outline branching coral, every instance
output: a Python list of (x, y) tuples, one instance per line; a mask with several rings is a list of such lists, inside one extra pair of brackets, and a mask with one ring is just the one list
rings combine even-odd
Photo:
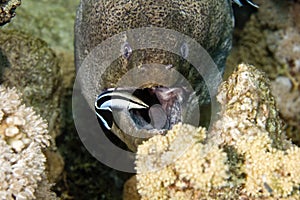
[(47, 123), (40, 117), (36, 115), (32, 108), (22, 105), (19, 94), (17, 93), (15, 89), (8, 89), (0, 85), (0, 199), (15, 199), (19, 200), (28, 199), (35, 199), (36, 192), (41, 189), (48, 191), (47, 199), (54, 199), (56, 198), (54, 194), (49, 191), (51, 186), (47, 181), (45, 172), (46, 164), (46, 158), (42, 151), (49, 146), (50, 137), (47, 130)]
[(5, 24), (9, 22), (15, 15), (15, 9), (21, 4), (21, 0), (0, 0), (0, 26)]
[(282, 125), (267, 79), (264, 74), (252, 66), (241, 64), (231, 76), (220, 87), (217, 99), (221, 105), (218, 121), (214, 122), (212, 129), (207, 135), (203, 128), (197, 128), (182, 124), (176, 126), (164, 136), (155, 136), (138, 147), (137, 158), (137, 187), (142, 199), (190, 199), (280, 199), (300, 199), (300, 148), (286, 140)]

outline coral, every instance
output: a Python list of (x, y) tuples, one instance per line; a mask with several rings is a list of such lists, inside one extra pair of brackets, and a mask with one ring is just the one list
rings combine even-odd
[[(218, 102), (221, 104), (220, 119), (216, 122), (215, 122), (213, 134), (217, 134), (216, 139), (220, 140), (223, 139), (220, 143), (225, 143), (231, 145), (235, 145), (235, 139), (240, 137), (247, 132), (246, 128), (254, 126), (262, 130), (266, 130), (273, 141), (273, 146), (282, 149), (286, 148), (285, 136), (282, 131), (283, 123), (279, 116), (275, 103), (275, 100), (271, 93), (268, 79), (263, 73), (252, 66), (244, 64), (240, 64), (236, 70), (228, 79), (220, 85), (219, 91), (217, 97)], [(236, 124), (232, 122), (236, 120)], [(250, 136), (250, 132), (246, 135)], [(252, 136), (255, 132), (251, 134)]]
[(15, 15), (15, 9), (21, 4), (21, 0), (0, 0), (0, 26), (1, 26), (9, 22), (10, 22), (11, 18), (13, 18)]
[(153, 137), (138, 147), (136, 165), (138, 186), (138, 190), (143, 199), (180, 199), (184, 198), (191, 199), (203, 193), (205, 194), (213, 188), (219, 188), (226, 185), (228, 167), (226, 164), (227, 158), (225, 153), (215, 145), (205, 145), (201, 143), (205, 138), (206, 132), (204, 128), (196, 128), (190, 125), (178, 124), (173, 127), (173, 129), (168, 132), (166, 136), (158, 135)]
[(50, 145), (50, 137), (48, 134), (46, 121), (36, 114), (31, 107), (26, 107), (21, 101), (20, 96), (15, 89), (6, 88), (0, 85), (0, 166), (0, 177), (1, 181), (0, 188), (0, 199), (35, 199), (35, 193), (41, 189), (39, 188), (47, 188), (48, 194), (52, 194), (46, 199), (56, 199), (55, 194), (49, 191), (51, 186), (47, 181), (45, 169), (46, 169), (46, 158), (42, 151)]
[[(246, 24), (244, 29), (237, 34), (238, 38), (236, 45), (233, 48), (233, 53), (229, 57), (229, 62), (235, 66), (239, 63), (244, 62), (254, 65), (266, 72), (267, 72), (268, 76), (273, 79), (284, 70), (284, 66), (278, 61), (276, 53), (279, 45), (285, 36), (284, 33), (287, 29), (294, 29), (296, 22), (295, 23), (296, 18), (294, 17), (296, 12), (294, 8), (299, 3), (295, 2), (292, 3), (288, 1), (273, 0), (267, 1), (257, 0), (256, 3), (260, 6), (256, 13), (252, 14), (251, 18)], [(287, 54), (289, 53), (285, 50), (283, 50)]]
[[(284, 107), (290, 107), (298, 102), (292, 98), (298, 93), (294, 90), (300, 90), (300, 34), (299, 21), (300, 1), (287, 1), (273, 0), (267, 1), (257, 0), (256, 2), (260, 6), (256, 13), (253, 13), (249, 21), (246, 23), (245, 28), (238, 33), (238, 39), (236, 44), (233, 48), (232, 54), (229, 56), (228, 63), (233, 66), (242, 62), (252, 64), (266, 72), (267, 76), (274, 82), (279, 77), (289, 77), (293, 89), (289, 91), (290, 95), (286, 92), (274, 91), (274, 95), (278, 105), (282, 119), (287, 123), (286, 130), (288, 136), (300, 146), (298, 134), (300, 130), (296, 123), (298, 124), (300, 115), (295, 106), (295, 110), (291, 113), (287, 114)], [(271, 88), (276, 90), (276, 87)], [(294, 116), (290, 117), (292, 113)], [(284, 101), (281, 99), (287, 99)]]
[(138, 147), (136, 164), (137, 174), (137, 189), (143, 200), (152, 198), (157, 199), (251, 199), (299, 199), (300, 195), (300, 148), (288, 141), (283, 130), (282, 121), (279, 116), (269, 85), (269, 81), (264, 74), (251, 65), (240, 64), (227, 81), (221, 84), (218, 94), (217, 99), (221, 106), (219, 116), (208, 133), (202, 128), (197, 128), (182, 124), (177, 125), (164, 136), (155, 136)]
[(243, 165), (236, 174), (244, 174), (244, 186), (241, 192), (251, 197), (261, 198), (273, 196), (277, 198), (286, 197), (290, 195), (299, 195), (298, 188), (300, 184), (299, 169), (300, 165), (299, 161), (300, 155), (294, 152), (299, 152), (299, 148), (287, 141), (283, 128), (283, 124), (276, 107), (275, 102), (270, 89), (269, 82), (265, 74), (261, 72), (252, 66), (241, 64), (229, 78), (228, 80), (221, 84), (217, 98), (221, 105), (220, 119), (214, 124), (212, 132), (212, 140), (228, 148), (228, 146), (233, 147), (236, 151), (237, 155), (242, 155)]
[(4, 59), (0, 59), (0, 71), (2, 71), (2, 77), (0, 78), (3, 84), (10, 87), (15, 87), (20, 91), (22, 91), (24, 103), (33, 107), (33, 109), (45, 119), (47, 120), (49, 126), (48, 129), (50, 134), (53, 138), (61, 132), (60, 128), (63, 122), (61, 115), (61, 102), (62, 90), (60, 69), (58, 63), (57, 58), (52, 50), (48, 48), (47, 44), (42, 40), (33, 38), (32, 36), (16, 31), (0, 30), (0, 54)]
[(251, 136), (245, 135), (238, 139), (236, 143), (237, 153), (244, 155), (244, 164), (242, 169), (246, 176), (245, 185), (242, 191), (250, 196), (257, 197), (273, 197), (280, 198), (295, 194), (299, 196), (300, 174), (299, 162), (300, 164), (300, 150), (298, 147), (294, 146), (284, 151), (272, 147), (272, 141), (268, 135), (270, 133), (257, 129), (255, 126), (251, 131), (255, 132), (256, 136)]
[(15, 89), (6, 89), (1, 85), (0, 91), (1, 119), (1, 130), (0, 128), (1, 139), (5, 140), (17, 153), (21, 151), (32, 142), (36, 142), (41, 143), (42, 147), (49, 146), (49, 140), (50, 138), (47, 134), (47, 123), (40, 117), (36, 116), (32, 108), (28, 108), (21, 104), (20, 98)]
[(278, 37), (271, 41), (270, 42), (270, 43), (277, 44), (276, 48), (274, 48), (274, 57), (283, 68), (280, 74), (288, 76), (291, 80), (293, 84), (293, 88), (298, 89), (300, 90), (300, 31), (298, 31), (294, 28), (288, 28), (286, 29), (278, 32), (279, 37), (279, 41), (277, 41)]

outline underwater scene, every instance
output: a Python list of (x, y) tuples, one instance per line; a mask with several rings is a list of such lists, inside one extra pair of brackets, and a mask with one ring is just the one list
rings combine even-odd
[(279, 199), (294, 200), (300, 199), (300, 0), (166, 0), (162, 1), (120, 0), (0, 0), (0, 200), (55, 200), (145, 200), (149, 199), (200, 200), (214, 199), (265, 200)]

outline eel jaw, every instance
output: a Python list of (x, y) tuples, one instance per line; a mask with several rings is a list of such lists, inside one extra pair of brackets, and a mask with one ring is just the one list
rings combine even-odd
[[(121, 93), (127, 93), (122, 97), (129, 101), (127, 105), (135, 105), (135, 100), (139, 100), (136, 105), (143, 103), (145, 106), (141, 107), (137, 106), (136, 107), (112, 104), (111, 110), (112, 114), (112, 124), (109, 130), (118, 137), (121, 141), (125, 143), (130, 150), (134, 152), (137, 150), (137, 146), (154, 135), (164, 134), (176, 124), (183, 121), (183, 105), (189, 95), (187, 91), (183, 88), (179, 87), (170, 88), (161, 86), (154, 86), (156, 87), (151, 87), (133, 90), (131, 89), (122, 88), (110, 89), (116, 92), (118, 97), (119, 97)], [(130, 93), (133, 98), (128, 98)], [(104, 92), (104, 96), (108, 94)], [(97, 107), (101, 107), (101, 105), (97, 105)], [(98, 98), (102, 95), (101, 93)], [(100, 124), (101, 120), (99, 120)]]
[[(144, 102), (147, 101), (148, 108), (144, 109), (133, 109), (129, 110), (130, 116), (136, 124), (138, 129), (155, 130), (168, 130), (172, 128), (176, 124), (182, 121), (182, 105), (184, 98), (184, 94), (186, 93), (183, 88), (175, 87), (177, 88), (157, 87), (153, 87), (140, 90), (138, 95)], [(151, 98), (150, 102), (147, 98)], [(143, 96), (139, 95), (143, 94)]]

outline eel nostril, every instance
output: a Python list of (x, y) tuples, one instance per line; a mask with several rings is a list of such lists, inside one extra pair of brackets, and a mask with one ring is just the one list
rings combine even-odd
[(188, 44), (184, 42), (181, 46), (180, 49), (181, 56), (185, 59), (188, 57), (189, 53), (189, 49)]
[(128, 58), (130, 57), (132, 53), (132, 49), (128, 42), (125, 42), (122, 46), (121, 51), (123, 55), (126, 59), (130, 59)]

